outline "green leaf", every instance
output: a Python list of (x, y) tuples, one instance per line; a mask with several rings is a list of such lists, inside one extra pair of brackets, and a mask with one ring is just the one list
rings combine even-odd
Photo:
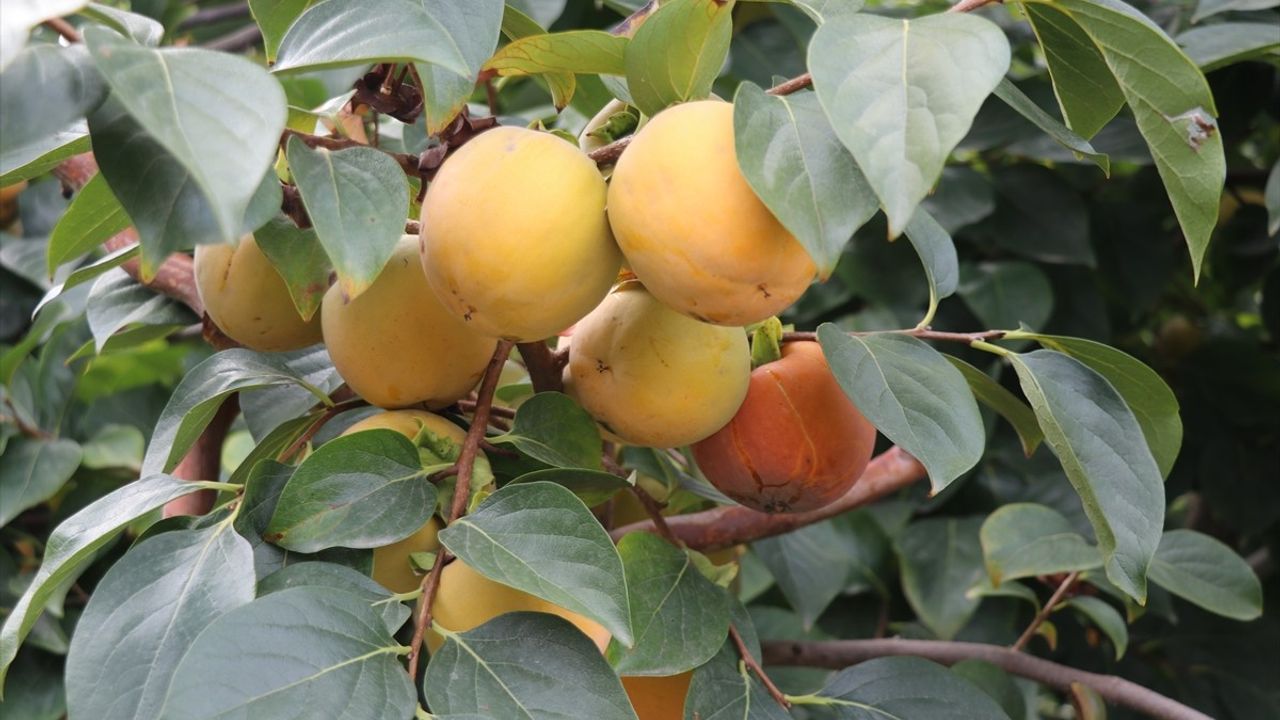
[(673, 675), (700, 666), (714, 656), (725, 641), (729, 625), (729, 613), (726, 593), (708, 579), (698, 570), (689, 554), (651, 533), (629, 533), (617, 544), (626, 575), (635, 643), (629, 651), (615, 641), (611, 641), (606, 655), (619, 675)]
[(796, 611), (805, 629), (810, 629), (824, 610), (848, 586), (853, 562), (857, 557), (855, 549), (833, 522), (820, 522), (781, 535), (752, 543), (752, 550), (768, 569), (788, 602)]
[(1090, 240), (1090, 207), (1076, 190), (1061, 175), (1039, 165), (1019, 164), (997, 169), (993, 174), (992, 181), (1000, 201), (992, 215), (974, 229), (996, 245), (1010, 250), (1021, 256), (1047, 263), (1078, 264), (1095, 268), (1096, 260)]
[(401, 628), (413, 612), (401, 602), (389, 602), (391, 592), (363, 573), (350, 567), (330, 562), (316, 561), (306, 561), (288, 565), (261, 579), (257, 586), (258, 597), (298, 587), (316, 587), (342, 590), (361, 597), (382, 616), (388, 632), (393, 634)]
[(0, 468), (0, 526), (5, 526), (22, 512), (51, 498), (70, 478), (80, 463), (82, 456), (81, 446), (69, 439), (51, 440), (21, 437), (15, 437), (9, 441), (0, 455), (4, 460)]
[(402, 653), (377, 613), (359, 596), (337, 588), (299, 587), (269, 594), (218, 617), (198, 636), (177, 666), (161, 720), (198, 720), (233, 717), (279, 718), (296, 716), (303, 707), (309, 719), (322, 720), (357, 717), (410, 718), (416, 703), (416, 693), (397, 656)]
[(0, 631), (0, 687), (22, 641), (50, 601), (84, 571), (96, 556), (96, 552), (113, 539), (125, 526), (169, 501), (208, 487), (206, 483), (186, 481), (164, 475), (153, 475), (123, 486), (89, 504), (56, 527), (49, 536), (41, 565), (20, 599), (14, 604)]
[(121, 268), (113, 268), (96, 279), (90, 291), (86, 315), (97, 352), (103, 352), (109, 340), (118, 333), (141, 326), (157, 326), (165, 333), (191, 323), (197, 320), (186, 308), (167, 296), (162, 295), (140, 284)]
[(50, 275), (61, 265), (95, 249), (105, 241), (130, 225), (130, 220), (101, 174), (94, 176), (79, 192), (53, 229), (47, 248), (47, 264)]
[(404, 220), (409, 210), (406, 179), (398, 163), (387, 154), (372, 148), (351, 148), (333, 151), (324, 148), (310, 149), (299, 138), (291, 137), (287, 146), (287, 157), (294, 178), (315, 229), (315, 234), (331, 260), (344, 295), (352, 299), (366, 290), (381, 271), (403, 235)]
[(1100, 52), (1134, 114), (1139, 130), (1148, 144), (1186, 239), (1192, 258), (1194, 275), (1198, 280), (1201, 263), (1217, 220), (1226, 171), (1222, 141), (1215, 118), (1216, 110), (1209, 86), (1200, 70), (1163, 31), (1144, 15), (1118, 0), (1054, 0), (1053, 7), (1069, 16)]
[(1087, 34), (1058, 6), (1046, 4), (1026, 4), (1025, 8), (1029, 22), (1041, 45), (1057, 99), (1067, 126), (1085, 139), (1091, 139), (1114, 118), (1124, 104), (1125, 98), (1103, 56)]
[(1096, 151), (1093, 146), (1039, 106), (1006, 77), (995, 87), (994, 94), (1012, 108), (1064, 147), (1075, 153), (1079, 157), (1087, 158), (1100, 168), (1106, 176), (1110, 176), (1110, 159), (1107, 154)]
[(1115, 651), (1115, 659), (1120, 660), (1126, 651), (1128, 643), (1128, 631), (1126, 622), (1119, 612), (1109, 604), (1099, 598), (1086, 596), (1078, 596), (1067, 600), (1062, 605), (1074, 610), (1085, 617), (1108, 637), (1111, 641)]
[(1000, 705), (1010, 719), (1021, 720), (1027, 716), (1026, 703), (1022, 690), (1009, 674), (995, 664), (981, 660), (972, 659), (962, 661), (951, 666), (950, 670), (982, 690)]
[(428, 480), (414, 443), (395, 430), (377, 429), (337, 438), (323, 445), (302, 462), (284, 488), (266, 532), (267, 541), (290, 550), (309, 553), (332, 547), (373, 548), (396, 542), (412, 534), (428, 521), (436, 506), (436, 487)]
[(292, 221), (278, 216), (254, 231), (254, 240), (287, 285), (292, 300), (301, 317), (309, 321), (319, 309), (328, 286), (331, 265), (314, 229), (299, 229)]
[(90, 469), (126, 468), (137, 472), (145, 447), (145, 438), (140, 430), (132, 425), (109, 423), (99, 428), (83, 446), (83, 467)]
[(280, 42), (274, 71), (306, 70), (383, 62), (414, 61), (438, 65), (452, 72), (464, 75), (470, 72), (465, 54), (457, 41), (424, 3), (411, 0), (326, 0), (310, 7), (292, 24)]
[(626, 71), (624, 56), (630, 39), (598, 30), (573, 30), (569, 31), (527, 36), (515, 40), (502, 48), (483, 64), (482, 69), (495, 72), (500, 76), (515, 76), (562, 72), (574, 73), (623, 75)]
[(1183, 431), (1177, 398), (1159, 374), (1146, 365), (1121, 350), (1088, 339), (1018, 332), (1012, 336), (1034, 339), (1044, 347), (1071, 356), (1107, 379), (1124, 400), (1137, 420), (1162, 476), (1167, 477), (1172, 469), (1180, 449)]
[(1049, 507), (1033, 503), (1014, 503), (1000, 507), (985, 520), (980, 531), (980, 540), (987, 570), (993, 584), (999, 585), (1008, 580), (1097, 568), (1102, 566), (1102, 558), (1097, 549), (1073, 530), (1069, 521), (1057, 511)]
[(241, 348), (236, 348), (214, 354), (200, 363), (187, 374), (175, 389), (156, 424), (143, 465), (144, 475), (168, 471), (176, 465), (210, 421), (225, 398), (235, 392), (257, 388), (293, 384), (309, 389), (320, 402), (330, 404), (325, 393), (304, 381), (288, 364), (291, 359), (306, 355), (310, 351), (302, 350), (291, 353), (261, 353)]
[(19, 655), (11, 670), (9, 692), (4, 696), (3, 708), (5, 713), (24, 720), (61, 720), (66, 717), (66, 694), (62, 659), (47, 653), (28, 650)]
[[(242, 221), (263, 178), (275, 160), (279, 137), (286, 121), (285, 93), (266, 71), (243, 57), (192, 48), (151, 49), (136, 45), (107, 30), (91, 27), (85, 29), (85, 39), (100, 74), (112, 90), (113, 108), (105, 115), (124, 112), (132, 123), (104, 122), (102, 108), (91, 119), (91, 126), (108, 125), (130, 139), (145, 135), (145, 150), (137, 156), (130, 147), (112, 150), (109, 160), (99, 155), (101, 170), (137, 226), (143, 245), (144, 265), (157, 266), (171, 251), (202, 242), (229, 242), (239, 237)], [(159, 228), (143, 220), (167, 202), (169, 208), (190, 197), (198, 197), (211, 225), (209, 233), (188, 237), (174, 236), (166, 223)], [(182, 187), (146, 183), (159, 177), (146, 164), (157, 156), (165, 157), (169, 174), (181, 172), (191, 179), (190, 194)], [(143, 199), (138, 188), (126, 193), (125, 185), (140, 182), (149, 191), (165, 197)], [(145, 178), (122, 178), (149, 173)]]
[(477, 0), (461, 3), (450, 0), (423, 0), (423, 5), (458, 43), (470, 72), (459, 74), (439, 66), (422, 63), (414, 65), (423, 83), (423, 112), (427, 135), (435, 135), (445, 128), (464, 107), (476, 84), (476, 74), (484, 62), (494, 51), (505, 12), (512, 11), (500, 0)]
[(1267, 231), (1271, 236), (1280, 233), (1280, 159), (1270, 169), (1264, 190), (1264, 198), (1268, 215)]
[(568, 488), (588, 506), (593, 507), (607, 501), (618, 491), (631, 487), (632, 481), (609, 472), (576, 468), (551, 468), (526, 473), (512, 480), (513, 483), (532, 482), (551, 482)]
[[(732, 643), (726, 641), (712, 660), (694, 670), (686, 697), (683, 717), (701, 720), (788, 720), (793, 717), (773, 699), (752, 672), (741, 664), (738, 652)], [(753, 653), (759, 651), (758, 642), (754, 643)], [(742, 625), (737, 625), (740, 631), (744, 632)]]
[(314, 0), (249, 0), (248, 4), (252, 14), (262, 33), (266, 57), (269, 62), (275, 62), (279, 46), (289, 28), (305, 10), (311, 6)]
[(899, 557), (904, 592), (909, 603), (924, 624), (942, 640), (952, 639), (965, 625), (977, 609), (979, 599), (968, 595), (966, 590), (974, 586), (984, 575), (979, 534), (982, 518), (931, 518), (911, 523), (895, 540), (895, 550)]
[(920, 257), (929, 286), (930, 297), (928, 310), (920, 323), (920, 327), (927, 327), (932, 321), (940, 301), (956, 292), (960, 274), (957, 254), (950, 235), (922, 206), (915, 213), (904, 229), (904, 233)]
[(84, 0), (6, 0), (4, 16), (0, 21), (0, 70), (5, 70), (24, 48), (31, 30), (45, 20), (75, 13), (86, 4)]
[(49, 289), (37, 304), (32, 314), (37, 314), (48, 304), (72, 289), (84, 283), (97, 278), (104, 273), (120, 266), (129, 261), (138, 257), (140, 249), (137, 244), (133, 244), (112, 252), (92, 262), (78, 268), (66, 276), (65, 280)]
[(160, 44), (165, 32), (164, 24), (151, 17), (104, 4), (91, 2), (78, 13), (87, 18), (100, 22), (142, 45), (154, 47)]
[(439, 539), (447, 549), (480, 574), (598, 621), (620, 642), (629, 647), (633, 644), (626, 582), (621, 559), (607, 533), (582, 502), (567, 489), (549, 482), (508, 484), (484, 500), (474, 512), (459, 519), (440, 532)]
[(963, 265), (958, 293), (984, 326), (992, 328), (1043, 327), (1048, 320), (1053, 308), (1053, 293), (1048, 279), (1042, 270), (1032, 263), (1020, 261), (1003, 261)]
[(1206, 72), (1257, 57), (1274, 56), (1280, 48), (1280, 32), (1274, 23), (1264, 22), (1228, 22), (1194, 28), (1178, 35), (1176, 41), (1190, 59)]
[(138, 544), (113, 565), (96, 587), (73, 635), (67, 660), (68, 708), (72, 715), (112, 720), (156, 718), (162, 708), (177, 664), (193, 640), (211, 622), (230, 610), (253, 601), (255, 580), (250, 545), (223, 522), (209, 528), (164, 532)]
[(66, 130), (57, 132), (48, 137), (14, 149), (0, 157), (0, 187), (12, 185), (44, 174), (69, 157), (90, 151), (91, 144), (87, 128), (83, 123), (77, 123)]
[(1241, 12), (1267, 9), (1280, 6), (1280, 0), (1199, 0), (1191, 20), (1193, 24), (1217, 14), (1232, 11)]
[[(234, 522), (235, 530), (248, 540), (253, 550), (256, 577), (264, 579), (283, 568), (309, 561), (319, 561), (351, 567), (366, 576), (372, 569), (372, 551), (341, 548), (331, 548), (312, 555), (291, 552), (265, 541), (264, 537), (269, 522), (276, 509), (282, 490), (296, 468), (267, 459), (255, 460), (252, 456), (243, 460), (242, 467), (252, 468), (244, 478), (245, 490), (241, 499), (242, 507)], [(313, 422), (314, 418), (303, 417), (298, 425), (297, 434)], [(271, 447), (274, 433), (258, 445)]]
[(806, 13), (815, 23), (820, 24), (829, 18), (841, 13), (851, 14), (860, 11), (866, 4), (861, 0), (790, 0), (790, 3), (796, 6)]
[(1210, 536), (1190, 530), (1174, 530), (1165, 533), (1161, 539), (1150, 568), (1150, 579), (1173, 594), (1216, 614), (1242, 621), (1249, 621), (1259, 617), (1263, 610), (1262, 588), (1259, 579), (1250, 566), (1228, 546)]
[(603, 720), (636, 720), (621, 683), (591, 640), (563, 618), (543, 613), (517, 612), (503, 615), (465, 633), (445, 633), (446, 643), (432, 656), (424, 677), (423, 690), (432, 712), (446, 717), (465, 714), (514, 720), (574, 720), (582, 717)]
[(1006, 718), (1004, 711), (989, 695), (960, 676), (933, 662), (914, 657), (889, 657), (873, 659), (842, 671), (833, 676), (817, 695), (831, 700), (839, 709), (852, 714), (844, 716), (859, 720), (877, 718), (927, 718), (931, 720), (971, 720), (975, 718)]
[(824, 280), (832, 272), (851, 236), (878, 210), (878, 201), (853, 159), (836, 136), (813, 93), (805, 92), (783, 97), (770, 95), (750, 82), (742, 82), (734, 97), (734, 146), (739, 167), (755, 193), (809, 253)]
[(595, 422), (579, 405), (566, 395), (554, 392), (541, 392), (522, 403), (518, 409), (510, 433), (490, 439), (492, 443), (510, 443), (523, 452), (547, 464), (564, 468), (602, 469), (600, 437)]
[(1146, 572), (1159, 539), (1165, 511), (1163, 481), (1138, 423), (1120, 395), (1105, 378), (1072, 357), (1047, 349), (1010, 357), (1024, 391), (1039, 420), (1046, 439), (1080, 497), (1104, 556), (1107, 579), (1140, 603), (1146, 602)]
[(0, 166), (6, 171), (29, 152), (29, 148), (42, 146), (60, 133), (67, 131), (103, 100), (105, 89), (83, 44), (63, 47), (53, 44), (38, 44), (22, 49), (0, 76), (0, 125), (5, 129), (0, 135)]
[[(978, 109), (1009, 68), (1010, 49), (1003, 32), (994, 24), (977, 16), (957, 14), (933, 15), (911, 20), (860, 14), (842, 14), (821, 24), (809, 44), (808, 62), (816, 90), (839, 138), (850, 150), (881, 202), (889, 221), (891, 238), (900, 234), (939, 175), (950, 152), (966, 134)], [(965, 57), (965, 63), (954, 62), (956, 57)]]
[(713, 83), (725, 61), (731, 40), (733, 0), (669, 0), (643, 22), (626, 48), (625, 55), (626, 81), (634, 104), (645, 114), (650, 116), (675, 103), (706, 98), (710, 95)]
[(818, 337), (833, 373), (844, 391), (863, 414), (887, 437), (919, 460), (927, 469), (935, 493), (975, 465), (980, 458), (985, 444), (982, 421), (974, 398), (963, 376), (936, 351), (921, 341), (904, 335), (888, 333), (852, 337), (828, 322), (818, 328)]
[(1028, 458), (1033, 454), (1043, 439), (1043, 433), (1033, 412), (1027, 404), (997, 382), (994, 378), (970, 364), (954, 356), (946, 355), (947, 360), (961, 372), (977, 400), (1004, 418), (1013, 428), (1018, 435), (1024, 453)]

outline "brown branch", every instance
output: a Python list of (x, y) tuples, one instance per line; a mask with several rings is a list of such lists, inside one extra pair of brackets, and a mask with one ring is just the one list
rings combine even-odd
[[(1000, 330), (991, 330), (967, 333), (957, 332), (936, 331), (929, 328), (915, 328), (906, 330), (888, 331), (859, 331), (846, 333), (852, 336), (866, 336), (890, 332), (926, 340), (932, 340), (958, 342), (968, 344), (978, 341), (998, 340), (1004, 337), (1008, 331)], [(782, 342), (813, 341), (817, 340), (817, 332), (789, 332), (783, 334)]]
[(277, 456), (277, 461), (284, 463), (292, 459), (333, 417), (354, 407), (353, 405), (335, 405), (328, 408), (308, 426), (303, 433)]
[(81, 35), (77, 29), (67, 21), (61, 18), (50, 18), (42, 23), (56, 32), (70, 43), (77, 43), (82, 41)]
[(729, 636), (734, 644), (743, 662), (757, 677), (765, 687), (770, 696), (780, 705), (784, 708), (791, 708), (791, 703), (784, 694), (773, 682), (749, 650), (736, 626), (729, 624)]
[[(322, 148), (334, 151), (356, 147), (363, 147), (367, 148), (371, 146), (353, 139), (333, 136), (322, 136), (300, 132), (295, 130), (286, 128), (281, 134), (280, 143), (282, 147), (286, 145), (290, 137), (296, 137), (311, 149)], [(395, 160), (405, 174), (412, 177), (420, 177), (418, 156), (405, 153), (398, 153), (380, 150)]]
[[(742, 543), (783, 534), (865, 505), (926, 477), (926, 470), (917, 460), (895, 446), (871, 460), (861, 477), (845, 495), (825, 507), (802, 513), (766, 514), (740, 506), (726, 506), (700, 512), (666, 518), (673, 533), (687, 546), (702, 551), (723, 549)], [(611, 535), (616, 541), (629, 532), (657, 532), (652, 521), (640, 521), (612, 530)]]
[[(217, 481), (220, 475), (222, 447), (231, 425), (239, 411), (238, 395), (233, 395), (223, 403), (207, 426), (172, 472), (173, 477), (193, 481), (208, 480)], [(201, 490), (170, 501), (164, 506), (163, 517), (186, 515), (204, 515), (211, 510), (217, 494), (214, 490)]]
[[(486, 368), (477, 397), (474, 415), (458, 458), (454, 465), (456, 472), (454, 493), (446, 523), (451, 523), (464, 514), (469, 496), (470, 485), (475, 462), (485, 436), (494, 396), (502, 370), (513, 344), (505, 340), (499, 342)], [(431, 571), (423, 581), (423, 591), (418, 603), (408, 661), (408, 672), (412, 681), (416, 683), (418, 665), (425, 633), (432, 620), (431, 611), (443, 566), (449, 559), (449, 553), (442, 547), (437, 553), (436, 559)]]
[(1037, 630), (1047, 619), (1067, 593), (1075, 584), (1079, 578), (1079, 570), (1067, 575), (1046, 603), (1036, 615), (1028, 626), (1011, 647), (1014, 651), (1021, 651), (1035, 635)]
[(1004, 0), (961, 0), (945, 11), (949, 13), (961, 13), (970, 12), (992, 4), (998, 4)]
[(812, 85), (812, 75), (807, 72), (780, 83), (767, 90), (766, 93), (770, 95), (783, 96), (795, 93)]
[(563, 392), (564, 388), (561, 373), (561, 367), (557, 363), (554, 353), (545, 342), (538, 342), (521, 343), (516, 346), (527, 369), (534, 391), (539, 392), (550, 391)]
[(903, 639), (896, 638), (876, 640), (849, 640), (818, 642), (773, 641), (762, 644), (765, 664), (840, 669), (876, 658), (888, 656), (915, 656), (948, 665), (971, 659), (983, 660), (999, 666), (1007, 672), (1066, 691), (1075, 683), (1087, 685), (1108, 701), (1148, 715), (1159, 720), (1212, 720), (1209, 716), (1124, 678), (1079, 670), (1000, 646), (977, 643)]
[[(136, 258), (128, 261), (121, 266), (129, 275), (150, 289), (179, 301), (199, 316), (204, 316), (205, 309), (198, 292), (194, 274), (194, 263), (191, 255), (184, 253), (174, 253), (157, 267), (155, 275), (148, 283), (141, 279), (140, 261)], [(111, 253), (138, 243), (138, 237), (135, 229), (130, 227), (109, 239), (103, 245)]]

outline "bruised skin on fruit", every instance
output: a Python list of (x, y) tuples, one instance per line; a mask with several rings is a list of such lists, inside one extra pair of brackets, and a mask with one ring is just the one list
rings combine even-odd
[(194, 254), (194, 271), (198, 293), (210, 318), (222, 333), (244, 346), (259, 351), (287, 351), (309, 346), (321, 341), (321, 321), (318, 315), (304, 321), (296, 309), (285, 282), (259, 247), (252, 235), (246, 235), (236, 244), (198, 245)]
[(753, 370), (747, 398), (728, 425), (692, 447), (699, 467), (716, 487), (737, 502), (762, 512), (802, 512), (825, 506), (843, 495), (861, 476), (872, 454), (876, 430), (847, 398), (830, 371), (818, 342), (785, 343), (781, 359)]
[(749, 350), (744, 330), (706, 324), (677, 313), (656, 300), (639, 282), (624, 283), (574, 328), (565, 390), (610, 432), (625, 443), (655, 447), (676, 447), (693, 443), (713, 433), (731, 419), (745, 397), (750, 375)]
[(337, 370), (351, 389), (371, 404), (388, 409), (424, 403), (432, 409), (447, 406), (466, 395), (478, 383), (498, 340), (479, 335), (448, 311), (429, 288), (419, 258), (416, 237), (404, 236), (380, 274), (365, 292), (353, 299), (346, 299), (337, 285), (330, 288), (323, 301), (322, 318), (324, 340)]
[(745, 326), (777, 314), (797, 300), (816, 276), (816, 268), (806, 251), (758, 199), (738, 168), (734, 148), (732, 104), (709, 100), (676, 105), (656, 115), (638, 132), (615, 167), (609, 187), (608, 206), (610, 225), (631, 269), (658, 299), (684, 314), (713, 324)]
[(469, 141), (444, 163), (424, 198), (421, 227), (421, 254), (428, 282), (442, 303), (458, 318), (479, 334), (521, 342), (542, 340), (566, 328), (590, 311), (606, 295), (621, 265), (621, 255), (611, 235), (605, 213), (606, 185), (594, 163), (574, 146), (551, 134), (514, 127), (502, 127), (486, 132)]
[[(440, 546), (437, 535), (441, 527), (440, 521), (433, 515), (424, 525), (407, 538), (391, 544), (374, 549), (372, 578), (384, 587), (396, 593), (409, 592), (419, 587), (422, 579), (414, 572), (410, 559), (412, 553), (437, 551)], [(379, 413), (354, 424), (341, 434), (346, 435), (374, 429), (389, 429), (399, 432), (411, 440), (415, 440), (423, 429), (454, 442), (461, 447), (466, 435), (462, 429), (440, 416), (420, 410), (399, 410)]]

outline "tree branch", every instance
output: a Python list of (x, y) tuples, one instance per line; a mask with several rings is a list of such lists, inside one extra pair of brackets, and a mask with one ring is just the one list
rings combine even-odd
[(1069, 692), (1072, 683), (1081, 683), (1091, 688), (1108, 701), (1146, 714), (1158, 720), (1212, 720), (1209, 716), (1163, 695), (1121, 677), (1083, 671), (1004, 647), (980, 643), (895, 639), (849, 640), (818, 642), (773, 641), (762, 644), (765, 664), (840, 669), (876, 658), (888, 656), (916, 656), (950, 666), (964, 660), (977, 659), (992, 663), (1012, 674), (1036, 681)]
[[(173, 476), (184, 480), (195, 481), (205, 480), (218, 481), (221, 468), (221, 451), (229, 429), (239, 411), (238, 395), (233, 395), (223, 403), (207, 426), (172, 472)], [(214, 490), (201, 490), (170, 501), (163, 507), (163, 517), (194, 515), (204, 515), (211, 510), (217, 494)]]
[[(1007, 331), (1001, 330), (991, 330), (967, 333), (940, 331), (936, 331), (929, 328), (914, 328), (905, 330), (889, 331), (858, 331), (846, 333), (852, 336), (865, 336), (890, 332), (927, 340), (933, 340), (957, 342), (968, 344), (978, 341), (998, 340), (1004, 337)], [(782, 342), (817, 341), (817, 332), (789, 332), (783, 334)]]
[[(282, 133), (280, 141), (281, 147), (285, 146), (290, 137), (298, 137), (309, 149), (322, 148), (330, 150), (339, 150), (355, 147), (370, 148), (371, 146), (352, 139), (332, 136), (320, 136), (301, 132), (286, 128)], [(398, 153), (381, 150), (397, 162), (405, 174), (414, 177), (420, 177), (419, 160), (417, 156), (405, 153)]]
[(530, 377), (534, 392), (554, 391), (563, 392), (564, 388), (562, 379), (561, 368), (557, 363), (555, 356), (546, 342), (538, 341), (537, 342), (521, 343), (516, 346), (523, 360)]
[[(845, 495), (825, 507), (803, 513), (771, 514), (763, 513), (740, 506), (728, 506), (667, 518), (667, 523), (674, 535), (687, 546), (702, 551), (723, 549), (742, 543), (782, 534), (821, 521), (875, 501), (926, 477), (926, 471), (920, 462), (896, 446), (872, 459), (861, 477)], [(629, 532), (656, 532), (654, 522), (647, 520), (629, 524), (613, 530), (611, 534), (615, 542)]]
[(78, 30), (67, 21), (61, 18), (50, 18), (42, 23), (52, 29), (68, 42), (73, 43), (81, 42), (82, 38)]
[[(451, 523), (465, 513), (474, 465), (485, 437), (495, 392), (501, 372), (512, 347), (512, 343), (504, 340), (499, 342), (486, 368), (477, 397), (473, 418), (458, 458), (454, 465), (456, 472), (454, 493), (446, 523)], [(448, 551), (440, 547), (430, 573), (423, 579), (423, 591), (418, 603), (408, 661), (408, 672), (412, 681), (416, 684), (417, 672), (425, 632), (432, 622), (431, 610), (438, 588), (440, 575), (444, 565), (450, 558)]]

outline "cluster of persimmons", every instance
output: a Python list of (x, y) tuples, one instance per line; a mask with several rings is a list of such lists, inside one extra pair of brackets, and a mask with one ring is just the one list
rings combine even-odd
[[(464, 430), (432, 411), (452, 405), (474, 390), (500, 340), (531, 342), (557, 338), (570, 357), (563, 373), (565, 387), (614, 442), (660, 448), (692, 446), (698, 466), (713, 484), (732, 499), (764, 512), (798, 512), (823, 506), (850, 489), (869, 461), (876, 432), (842, 393), (816, 342), (785, 343), (780, 358), (753, 369), (746, 329), (787, 309), (815, 278), (816, 268), (805, 250), (755, 195), (735, 162), (732, 105), (712, 100), (676, 105), (641, 126), (607, 181), (583, 151), (551, 133), (504, 126), (477, 135), (449, 157), (429, 187), (422, 205), (420, 237), (405, 236), (369, 289), (350, 299), (337, 284), (329, 289), (316, 318), (301, 319), (286, 285), (250, 235), (235, 245), (200, 246), (195, 253), (198, 286), (210, 318), (227, 336), (252, 349), (281, 352), (323, 342), (349, 389), (384, 411), (350, 427), (346, 433), (381, 428), (463, 444)], [(445, 566), (433, 610), (433, 620), (451, 631), (466, 631), (510, 610), (545, 611), (567, 618), (604, 647), (610, 635), (593, 621), (486, 578), (459, 560)], [(409, 561), (410, 553), (435, 550), (440, 521), (434, 517), (414, 535), (374, 552), (374, 578), (395, 592), (411, 591), (421, 583)], [(690, 673), (664, 678), (623, 678), (642, 720), (681, 718)], [(638, 501), (623, 493), (612, 511), (615, 524), (646, 517)], [(444, 640), (430, 632), (427, 644), (435, 650)]]

